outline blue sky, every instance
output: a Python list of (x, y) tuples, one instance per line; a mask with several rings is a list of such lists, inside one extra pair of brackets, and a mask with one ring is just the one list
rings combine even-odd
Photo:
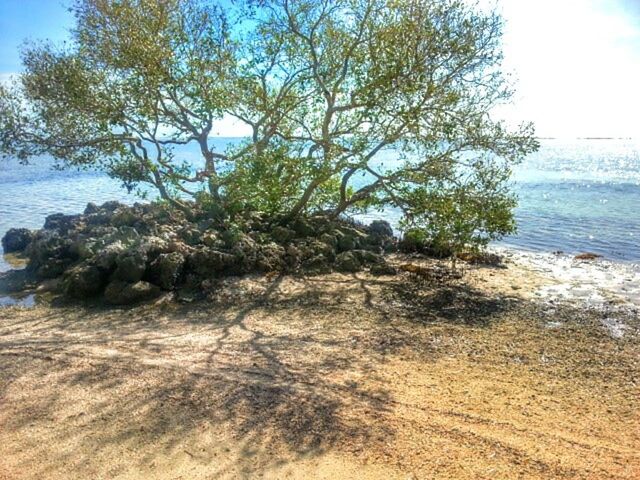
[(22, 41), (28, 38), (34, 39), (49, 38), (56, 41), (62, 41), (68, 36), (67, 31), (73, 19), (71, 14), (60, 0), (0, 0), (0, 73), (17, 72), (20, 68), (20, 59), (18, 49)]
[[(507, 23), (504, 40), (505, 52), (505, 66), (517, 81), (517, 92), (513, 105), (502, 108), (496, 114), (515, 124), (519, 120), (534, 120), (539, 135), (560, 137), (607, 136), (640, 137), (640, 0), (487, 0), (481, 3), (497, 4)], [(61, 43), (67, 36), (73, 18), (67, 10), (68, 0), (0, 0), (0, 80), (20, 71), (18, 48), (23, 40), (48, 38)], [(237, 126), (222, 121), (216, 130), (222, 136), (238, 134)]]

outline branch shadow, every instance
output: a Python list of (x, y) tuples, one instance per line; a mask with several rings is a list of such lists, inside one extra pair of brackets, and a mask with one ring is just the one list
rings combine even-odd
[[(420, 323), (441, 322), (473, 327), (485, 327), (508, 306), (462, 284), (427, 287), (404, 276), (379, 280), (370, 276), (333, 274), (329, 276), (260, 278), (251, 294), (238, 287), (241, 278), (221, 287), (230, 291), (222, 302), (211, 301), (185, 305), (148, 305), (129, 309), (95, 306), (0, 310), (0, 431), (13, 432), (15, 452), (25, 468), (38, 468), (37, 474), (44, 478), (58, 468), (101, 469), (105, 457), (110, 457), (109, 477), (131, 468), (152, 469), (185, 455), (216, 477), (224, 474), (244, 479), (293, 459), (315, 457), (335, 448), (356, 452), (394, 438), (396, 425), (386, 419), (394, 413), (390, 390), (373, 381), (388, 355), (408, 349), (419, 351), (425, 360), (435, 361), (440, 354), (428, 348), (430, 339), (418, 333)], [(141, 449), (145, 452), (133, 457), (125, 452)], [(48, 461), (41, 465), (33, 460), (44, 456)]]
[[(386, 412), (385, 391), (362, 391), (343, 381), (345, 364), (352, 371), (367, 371), (370, 360), (351, 353), (347, 359), (333, 358), (332, 351), (343, 347), (330, 339), (311, 339), (302, 328), (271, 328), (264, 316), (266, 307), (272, 314), (283, 307), (268, 305), (281, 280), (276, 278), (260, 295), (240, 307), (203, 304), (173, 307), (162, 313), (153, 308), (113, 309), (98, 307), (43, 309), (35, 315), (0, 315), (0, 395), (3, 430), (17, 433), (28, 454), (23, 461), (24, 467), (34, 468), (34, 459), (46, 453), (49, 460), (38, 474), (44, 476), (51, 474), (51, 464), (81, 466), (90, 452), (108, 454), (137, 445), (157, 445), (155, 452), (138, 459), (141, 467), (152, 465), (161, 458), (189, 451), (192, 457), (215, 472), (231, 467), (235, 476), (250, 477), (258, 469), (288, 459), (319, 455), (341, 442), (364, 446), (374, 436), (392, 436), (392, 431), (372, 428), (370, 419), (354, 417), (345, 412), (355, 407), (376, 416)], [(223, 454), (214, 443), (204, 440), (197, 455), (184, 447), (205, 430), (219, 436), (220, 425), (236, 459), (221, 466), (215, 459)], [(126, 466), (117, 466), (108, 473), (113, 476)], [(72, 444), (77, 448), (55, 448)], [(51, 387), (37, 389), (36, 384)]]
[(390, 285), (386, 293), (389, 300), (403, 306), (403, 314), (406, 318), (415, 323), (427, 323), (436, 322), (475, 327), (482, 326), (487, 327), (494, 319), (499, 318), (500, 314), (512, 307), (519, 301), (513, 298), (508, 299), (491, 296), (462, 282), (450, 283), (444, 283), (435, 288), (425, 286), (422, 282), (415, 281), (402, 283), (398, 282)]
[[(389, 454), (384, 461), (398, 461), (405, 454), (391, 450), (402, 444), (410, 417), (402, 417), (402, 408), (421, 409), (425, 415), (415, 427), (417, 442), (429, 436), (494, 448), (497, 444), (489, 437), (462, 433), (438, 417), (469, 416), (442, 403), (426, 385), (415, 401), (402, 395), (405, 376), (394, 376), (401, 360), (417, 360), (409, 368), (426, 365), (425, 371), (435, 371), (441, 366), (428, 364), (444, 357), (483, 358), (485, 343), (474, 334), (494, 343), (494, 325), (504, 340), (538, 322), (540, 327), (532, 333), (543, 337), (546, 358), (562, 364), (554, 368), (561, 377), (594, 378), (603, 374), (601, 364), (584, 360), (594, 356), (607, 361), (607, 375), (625, 382), (636, 363), (635, 346), (621, 357), (622, 341), (599, 337), (582, 344), (575, 339), (588, 338), (583, 326), (600, 320), (568, 307), (548, 316), (544, 306), (487, 294), (463, 282), (424, 282), (410, 276), (378, 277), (360, 273), (276, 278), (248, 277), (222, 282), (209, 300), (190, 304), (152, 304), (129, 308), (107, 308), (97, 305), (0, 309), (0, 472), (6, 462), (29, 478), (113, 478), (134, 474), (144, 478), (194, 478), (197, 468), (201, 478), (256, 478), (262, 473), (334, 452), (360, 455), (367, 460)], [(490, 360), (545, 373), (548, 367), (526, 340), (502, 347)], [(567, 342), (550, 342), (558, 334), (545, 326), (547, 321), (565, 319), (564, 336), (574, 345), (584, 345), (563, 358)], [(529, 452), (497, 445), (510, 461), (519, 463)], [(538, 472), (551, 467), (543, 463), (531, 468)]]

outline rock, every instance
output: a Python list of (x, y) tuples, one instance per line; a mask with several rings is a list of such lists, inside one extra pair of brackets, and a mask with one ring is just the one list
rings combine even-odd
[(282, 226), (277, 226), (272, 229), (271, 233), (271, 237), (277, 242), (281, 244), (287, 243), (292, 240), (296, 236), (296, 232), (292, 230)]
[(87, 225), (94, 226), (106, 225), (110, 223), (111, 216), (110, 213), (99, 210), (96, 213), (88, 214), (85, 218)]
[(389, 222), (382, 220), (375, 220), (369, 225), (368, 230), (369, 234), (383, 238), (393, 238), (394, 234), (393, 230)]
[(100, 210), (103, 210), (108, 212), (112, 212), (119, 208), (124, 207), (125, 207), (125, 205), (118, 201), (107, 201), (100, 206)]
[(371, 266), (370, 271), (371, 274), (376, 276), (391, 275), (397, 275), (397, 269), (385, 262), (381, 263), (375, 264)]
[(268, 222), (270, 219), (266, 213), (257, 211), (249, 210), (245, 212), (245, 220), (249, 229), (254, 230), (262, 230), (268, 226)]
[(224, 248), (231, 249), (237, 247), (237, 245), (245, 240), (248, 236), (242, 232), (234, 228), (230, 228), (221, 232), (220, 235), (221, 240), (224, 242)]
[(44, 229), (47, 230), (58, 230), (60, 233), (65, 234), (78, 226), (78, 224), (82, 222), (82, 215), (67, 215), (60, 213), (50, 215), (45, 218)]
[(324, 243), (328, 245), (333, 249), (335, 250), (337, 248), (338, 244), (338, 240), (336, 236), (329, 233), (324, 233), (319, 236), (319, 241)]
[(98, 295), (103, 289), (105, 285), (106, 276), (102, 270), (96, 266), (87, 264), (81, 264), (67, 270), (64, 274), (62, 282), (62, 288), (65, 294), (70, 297), (81, 299)]
[(51, 230), (56, 229), (64, 222), (66, 215), (59, 213), (55, 213), (57, 214), (52, 214), (46, 217), (43, 227), (46, 230)]
[(133, 283), (124, 282), (119, 280), (115, 280), (108, 284), (105, 290), (104, 297), (107, 302), (116, 305), (129, 305), (153, 298), (160, 294), (161, 289), (157, 286), (145, 281), (140, 281)]
[(303, 268), (310, 274), (323, 274), (331, 272), (331, 267), (327, 258), (320, 254), (308, 259), (303, 262)]
[(205, 247), (200, 247), (189, 254), (187, 261), (187, 267), (196, 274), (201, 277), (209, 277), (217, 275), (233, 266), (236, 262), (236, 258), (234, 255)]
[(178, 233), (180, 238), (188, 245), (193, 246), (197, 245), (201, 243), (201, 231), (191, 225), (187, 225), (181, 229)]
[[(28, 239), (15, 243), (28, 244), (26, 251), (29, 258), (28, 274), (36, 273), (39, 278), (59, 278), (61, 288), (67, 295), (82, 298), (98, 294), (104, 290), (109, 302), (121, 304), (132, 303), (151, 294), (156, 287), (172, 291), (184, 288), (199, 289), (205, 281), (215, 281), (219, 277), (252, 272), (295, 271), (302, 267), (309, 273), (328, 273), (334, 268), (347, 272), (361, 271), (364, 266), (384, 264), (384, 260), (379, 254), (387, 244), (394, 241), (390, 225), (386, 222), (373, 222), (367, 229), (356, 224), (321, 216), (297, 219), (289, 225), (274, 225), (275, 219), (256, 212), (245, 211), (233, 221), (214, 219), (206, 211), (196, 209), (191, 217), (159, 205), (139, 204), (126, 206), (119, 202), (108, 202), (100, 206), (88, 204), (83, 215), (69, 215), (57, 214), (47, 217), (44, 229), (38, 232), (21, 231)], [(2, 243), (11, 243), (11, 234)], [(10, 232), (17, 239), (18, 232)]]
[(247, 273), (255, 270), (258, 256), (258, 244), (248, 235), (241, 233), (235, 235), (236, 239), (232, 248), (232, 253), (235, 259), (233, 263), (229, 265), (228, 272), (231, 274), (238, 274)]
[(354, 226), (341, 225), (341, 226), (336, 227), (336, 230), (344, 235), (350, 235), (357, 239), (362, 239), (367, 236), (367, 233), (361, 228)]
[(576, 260), (588, 260), (586, 261), (595, 260), (599, 258), (602, 258), (602, 255), (589, 252), (586, 252), (578, 254), (573, 258)]
[(237, 251), (241, 251), (247, 254), (253, 254), (258, 250), (258, 245), (254, 239), (249, 235), (243, 233), (239, 233), (234, 235), (235, 238), (233, 242), (230, 247)]
[(295, 245), (291, 244), (286, 247), (285, 256), (285, 261), (287, 265), (290, 269), (296, 269), (300, 264), (303, 258), (303, 254), (299, 247)]
[(348, 234), (343, 234), (343, 233), (338, 236), (337, 241), (337, 250), (341, 252), (345, 252), (358, 248), (358, 243), (357, 239), (354, 235)]
[(180, 241), (175, 240), (168, 243), (168, 253), (178, 252), (184, 255), (188, 254), (189, 252), (193, 250), (193, 248)]
[(98, 213), (100, 209), (99, 208), (95, 203), (91, 202), (89, 202), (85, 208), (84, 213), (85, 215), (89, 215), (93, 214)]
[(161, 254), (170, 252), (170, 243), (166, 240), (162, 238), (155, 236), (146, 236), (141, 238), (139, 242), (138, 249), (146, 254), (147, 257), (152, 260), (156, 258)]
[(298, 236), (303, 237), (312, 237), (315, 233), (315, 228), (311, 224), (311, 223), (304, 219), (298, 218), (292, 223), (292, 228)]
[(209, 232), (214, 232), (215, 234), (216, 229), (215, 227), (216, 223), (213, 218), (207, 217), (205, 218), (201, 218), (197, 221), (196, 226), (198, 230), (204, 233), (208, 231)]
[(381, 255), (368, 250), (355, 250), (351, 251), (356, 257), (360, 263), (369, 265), (376, 264), (380, 264), (385, 262), (384, 258)]
[(337, 271), (348, 273), (358, 272), (358, 271), (362, 270), (362, 264), (358, 258), (358, 256), (352, 252), (344, 252), (337, 255), (334, 266)]
[(78, 257), (73, 251), (71, 247), (73, 243), (68, 237), (62, 237), (56, 230), (43, 230), (36, 233), (32, 241), (27, 248), (25, 252), (29, 258), (28, 270), (35, 273), (38, 278), (53, 278), (62, 274), (66, 267), (76, 261)]
[(396, 250), (396, 239), (393, 235), (393, 230), (388, 222), (380, 220), (372, 222), (368, 229), (368, 234), (365, 239), (361, 243), (361, 248), (366, 248), (379, 253), (386, 252), (390, 252)]
[(93, 259), (94, 263), (101, 268), (107, 271), (113, 271), (116, 267), (116, 259), (125, 252), (127, 247), (120, 241), (116, 241), (101, 248), (96, 254)]
[(61, 290), (62, 278), (53, 278), (55, 279), (50, 279), (42, 281), (38, 284), (34, 292), (39, 295), (52, 292), (57, 292)]
[(185, 258), (179, 251), (166, 254), (160, 254), (153, 262), (150, 267), (150, 277), (154, 283), (158, 284), (162, 288), (166, 290), (170, 290), (174, 288), (182, 272), (185, 262)]
[(192, 303), (200, 299), (205, 298), (200, 288), (180, 288), (176, 293), (175, 300), (181, 303)]
[(51, 258), (38, 266), (35, 270), (35, 274), (38, 279), (52, 279), (57, 277), (63, 274), (68, 267), (73, 264), (73, 260), (68, 258)]
[(23, 269), (21, 270), (11, 270), (4, 272), (0, 272), (0, 294), (21, 292), (28, 288), (30, 279), (27, 271)]
[(108, 227), (111, 233), (106, 234), (101, 240), (103, 240), (105, 244), (111, 243), (117, 241), (122, 242), (125, 246), (129, 246), (136, 242), (140, 240), (140, 235), (136, 229), (132, 227), (127, 226), (123, 226), (114, 230), (113, 227)]
[(129, 226), (133, 226), (140, 220), (140, 216), (135, 213), (131, 208), (124, 207), (116, 210), (113, 213), (110, 220), (111, 225), (116, 227)]
[(100, 247), (100, 243), (95, 238), (89, 237), (85, 235), (81, 235), (73, 241), (71, 247), (71, 251), (81, 259), (87, 259), (91, 258), (96, 255)]
[(0, 242), (5, 253), (19, 252), (24, 251), (34, 238), (34, 233), (25, 228), (10, 228)]
[(113, 275), (114, 279), (130, 282), (136, 282), (142, 279), (146, 269), (147, 257), (145, 253), (139, 250), (134, 251), (125, 251), (116, 258), (116, 269)]
[(336, 254), (335, 249), (329, 244), (315, 239), (307, 242), (307, 248), (311, 254), (308, 256), (313, 256), (321, 254), (325, 257), (330, 261), (334, 261)]
[(264, 272), (279, 271), (283, 269), (285, 265), (285, 259), (286, 251), (282, 246), (272, 242), (272, 243), (261, 245), (257, 254), (255, 265), (258, 270)]
[(497, 266), (502, 264), (502, 257), (496, 254), (483, 251), (469, 251), (465, 252), (460, 252), (456, 254), (456, 258), (471, 264), (477, 264), (486, 265)]
[(335, 222), (329, 218), (320, 214), (309, 219), (315, 231), (314, 235), (325, 233), (331, 233), (335, 230), (336, 226)]
[(224, 247), (224, 242), (220, 239), (218, 234), (216, 231), (208, 230), (203, 233), (201, 237), (201, 242), (208, 247), (218, 249)]

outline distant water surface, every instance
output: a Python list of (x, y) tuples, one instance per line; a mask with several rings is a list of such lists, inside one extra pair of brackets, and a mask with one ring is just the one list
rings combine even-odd
[(516, 211), (519, 231), (517, 235), (505, 239), (503, 243), (535, 250), (560, 250), (570, 253), (589, 251), (600, 254), (610, 259), (636, 262), (640, 261), (640, 140), (577, 140), (571, 141), (549, 140), (542, 142), (541, 149), (516, 168), (514, 173), (515, 189), (519, 196), (519, 206)]
[[(516, 212), (519, 228), (518, 234), (504, 239), (501, 243), (531, 250), (544, 251), (562, 250), (567, 253), (589, 251), (601, 254), (612, 260), (640, 262), (640, 140), (543, 140), (540, 151), (515, 168), (514, 187), (520, 198), (520, 204)], [(40, 228), (46, 216), (55, 212), (76, 213), (82, 211), (88, 202), (101, 203), (115, 198), (130, 204), (140, 199), (122, 189), (118, 182), (96, 171), (53, 170), (48, 159), (39, 159), (26, 167), (13, 160), (0, 161), (0, 237), (11, 227)], [(182, 154), (188, 161), (197, 162), (198, 158), (194, 151), (186, 150)], [(237, 139), (223, 139), (215, 140), (220, 150)], [(398, 213), (391, 211), (385, 214), (393, 222), (397, 221)], [(0, 271), (8, 269), (8, 264), (0, 258)], [(393, 151), (386, 151), (384, 157), (393, 162)], [(372, 213), (365, 218), (380, 217)]]

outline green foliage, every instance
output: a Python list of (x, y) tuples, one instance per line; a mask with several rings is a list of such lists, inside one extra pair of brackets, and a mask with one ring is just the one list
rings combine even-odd
[[(231, 59), (227, 25), (221, 11), (196, 0), (77, 0), (73, 7), (76, 23), (71, 44), (59, 47), (49, 43), (27, 45), (22, 53), (25, 72), (11, 88), (0, 91), (0, 134), (2, 139), (0, 153), (25, 159), (45, 153), (51, 155), (65, 166), (99, 166), (130, 189), (143, 182), (156, 187), (163, 198), (178, 204), (176, 192), (193, 193), (197, 190), (189, 187), (216, 176), (211, 164), (213, 154), (207, 139), (213, 120), (222, 116), (226, 100), (223, 81)], [(199, 144), (206, 163), (205, 169), (194, 172), (175, 156), (172, 147), (193, 142)]]
[(423, 229), (417, 228), (409, 228), (404, 231), (402, 239), (399, 246), (400, 250), (404, 253), (410, 253), (423, 252), (427, 249), (429, 241), (426, 233)]
[(516, 226), (511, 212), (517, 203), (515, 197), (508, 189), (509, 172), (508, 168), (497, 166), (490, 160), (476, 160), (470, 164), (466, 171), (454, 178), (445, 177), (426, 180), (406, 193), (407, 214), (402, 222), (404, 227), (423, 233), (422, 244), (428, 246), (436, 255), (453, 254), (485, 247), (489, 242), (507, 234), (514, 233)]
[[(68, 166), (99, 166), (130, 188), (146, 183), (153, 185), (165, 201), (181, 207), (181, 197), (194, 196), (215, 217), (222, 218), (252, 208), (290, 220), (304, 213), (324, 211), (336, 216), (372, 208), (400, 208), (405, 228), (419, 229), (439, 251), (475, 248), (514, 230), (512, 211), (516, 201), (508, 191), (509, 168), (537, 148), (532, 124), (512, 130), (492, 118), (493, 109), (511, 98), (511, 90), (501, 71), (502, 19), (494, 12), (480, 10), (464, 0), (246, 0), (224, 9), (204, 0), (76, 0), (73, 9), (76, 19), (72, 43), (60, 49), (48, 43), (28, 45), (23, 52), (25, 72), (13, 86), (0, 87), (0, 153), (26, 159), (46, 152)], [(215, 121), (231, 118), (245, 124), (252, 133), (242, 145), (224, 152), (215, 151), (209, 139)], [(177, 145), (196, 144), (202, 156), (201, 162), (189, 165), (176, 152)], [(391, 150), (397, 158), (381, 163), (380, 158)]]

